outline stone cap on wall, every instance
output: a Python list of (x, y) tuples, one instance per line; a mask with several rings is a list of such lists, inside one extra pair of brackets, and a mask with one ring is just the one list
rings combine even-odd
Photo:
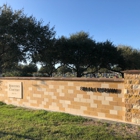
[(124, 79), (122, 78), (85, 78), (71, 77), (0, 77), (0, 80), (46, 80), (61, 81), (87, 81), (88, 83), (88, 81), (103, 82), (124, 82)]
[(122, 73), (131, 74), (140, 74), (140, 70), (124, 70), (126, 71), (122, 71)]

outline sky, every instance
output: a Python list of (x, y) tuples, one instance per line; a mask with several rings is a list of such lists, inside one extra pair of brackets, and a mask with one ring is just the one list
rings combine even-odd
[(140, 0), (0, 0), (0, 6), (7, 4), (12, 7), (13, 10), (17, 10), (24, 9), (24, 13), (28, 16), (33, 15), (38, 21), (43, 19), (44, 25), (50, 23), (50, 27), (55, 27), (56, 34), (56, 38), (63, 36), (69, 37), (70, 35), (81, 31), (88, 32), (90, 36), (94, 40), (98, 42), (109, 40), (116, 46), (121, 45), (126, 45), (136, 49), (140, 49)]

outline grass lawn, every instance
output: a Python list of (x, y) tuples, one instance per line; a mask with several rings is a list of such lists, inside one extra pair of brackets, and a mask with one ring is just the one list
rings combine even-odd
[(130, 139), (136, 140), (140, 140), (140, 126), (133, 125), (120, 123), (110, 123), (101, 121), (97, 121), (90, 119), (86, 119), (82, 117), (76, 116), (71, 115), (63, 113), (50, 112), (42, 110), (34, 110), (17, 107), (11, 105), (7, 105), (0, 102), (0, 140), (122, 140), (132, 140)]

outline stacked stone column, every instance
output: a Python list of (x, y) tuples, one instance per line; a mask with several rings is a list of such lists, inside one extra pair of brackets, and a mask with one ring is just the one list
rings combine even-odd
[(140, 124), (140, 70), (130, 70), (128, 71), (124, 71), (124, 91), (126, 112), (125, 115), (125, 121), (127, 122), (131, 122), (136, 124)]

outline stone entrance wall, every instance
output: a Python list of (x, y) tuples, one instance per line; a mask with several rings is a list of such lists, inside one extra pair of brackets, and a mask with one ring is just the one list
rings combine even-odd
[(133, 70), (129, 71), (124, 71), (124, 79), (114, 78), (116, 79), (110, 78), (52, 78), (26, 77), (22, 77), (0, 78), (0, 100), (8, 104), (12, 104), (18, 106), (54, 111), (63, 112), (83, 116), (103, 119), (116, 121), (123, 122), (127, 122), (136, 124), (140, 124), (140, 71)]
[(1, 78), (0, 80), (1, 84), (0, 89), (1, 87), (0, 94), (0, 101), (6, 102), (8, 104), (39, 109), (43, 109), (53, 111), (63, 112), (78, 115), (97, 118), (112, 120), (117, 121), (125, 121), (125, 110), (124, 95), (123, 91), (124, 87), (124, 80), (119, 78), (114, 79), (104, 78), (105, 79), (97, 78), (23, 78), (20, 77), (16, 78)]

